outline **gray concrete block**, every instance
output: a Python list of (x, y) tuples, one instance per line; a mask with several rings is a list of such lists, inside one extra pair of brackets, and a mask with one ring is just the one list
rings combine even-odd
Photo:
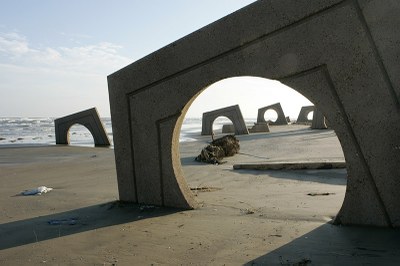
[(249, 127), (249, 132), (251, 133), (255, 133), (270, 132), (270, 130), (269, 126), (267, 122), (260, 122), (258, 123), (254, 123), (254, 126), (250, 128)]
[(202, 120), (202, 130), (201, 135), (212, 135), (213, 131), (213, 124), (215, 120), (219, 117), (223, 116), (228, 118), (232, 121), (234, 129), (234, 133), (237, 135), (245, 134), (249, 134), (248, 130), (245, 123), (243, 116), (238, 105), (233, 105), (235, 106), (231, 106), (211, 111), (203, 113)]
[(231, 134), (235, 133), (235, 128), (233, 124), (224, 124), (222, 128), (222, 133), (224, 134), (233, 133)]

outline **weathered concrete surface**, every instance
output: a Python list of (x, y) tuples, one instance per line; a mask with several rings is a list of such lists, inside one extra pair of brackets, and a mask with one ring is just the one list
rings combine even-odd
[(95, 146), (110, 146), (110, 142), (103, 124), (100, 119), (96, 108), (92, 108), (87, 110), (79, 112), (60, 118), (54, 120), (55, 128), (56, 144), (69, 144), (69, 136), (68, 132), (71, 127), (76, 124), (79, 124), (85, 127), (90, 131), (92, 135), (94, 140)]
[(287, 125), (288, 123), (280, 103), (276, 103), (276, 104), (271, 105), (258, 109), (257, 122), (259, 123), (263, 122), (267, 122), (265, 119), (264, 117), (265, 113), (269, 110), (273, 110), (277, 113), (277, 117), (276, 121), (268, 121), (269, 124), (272, 125)]
[(314, 110), (312, 123), (311, 126), (312, 129), (327, 129), (327, 126), (325, 120), (326, 120), (325, 117), (322, 112), (315, 108)]
[(178, 145), (180, 128), (185, 114), (191, 103), (207, 86), (228, 77), (243, 76), (254, 76), (278, 80), (296, 90), (311, 100), (319, 110), (326, 115), (330, 127), (334, 129), (342, 145), (346, 160), (348, 175), (347, 193), (342, 207), (336, 218), (337, 223), (400, 227), (400, 187), (399, 176), (400, 146), (399, 142), (400, 122), (399, 103), (400, 87), (399, 62), (400, 52), (400, 15), (400, 2), (383, 0), (304, 0), (294, 1), (286, 0), (257, 2), (198, 31), (122, 69), (108, 77), (120, 200), (179, 207), (193, 207), (195, 202), (185, 182), (181, 169)]
[(298, 117), (296, 121), (297, 124), (305, 124), (312, 123), (312, 119), (308, 119), (308, 115), (312, 112), (314, 112), (315, 107), (313, 106), (303, 106), (300, 111)]
[(245, 134), (249, 134), (248, 130), (245, 123), (243, 116), (240, 109), (238, 105), (231, 106), (215, 110), (203, 113), (202, 120), (202, 130), (201, 135), (212, 135), (213, 131), (213, 124), (215, 120), (219, 117), (224, 116), (228, 118), (232, 121), (234, 128), (234, 133), (237, 135)]

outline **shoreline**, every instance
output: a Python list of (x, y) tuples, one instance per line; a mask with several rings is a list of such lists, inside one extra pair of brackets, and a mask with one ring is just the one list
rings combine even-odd
[[(135, 204), (125, 204), (118, 201), (118, 196), (113, 149), (56, 145), (0, 148), (0, 215), (0, 265), (32, 264), (117, 265), (147, 264), (244, 265), (284, 265), (310, 261), (311, 265), (361, 263), (386, 264), (400, 262), (400, 251), (396, 248), (400, 234), (399, 230), (332, 226), (330, 222), (340, 209), (346, 189), (346, 169), (277, 171), (263, 170), (232, 170), (235, 163), (254, 163), (283, 159), (297, 160), (307, 158), (343, 158), (340, 145), (333, 131), (313, 131), (303, 128), (293, 131), (282, 127), (271, 133), (239, 136), (241, 147), (240, 153), (232, 157), (227, 157), (225, 164), (211, 165), (194, 162), (194, 158), (210, 140), (210, 136), (199, 136), (197, 141), (180, 143), (182, 168), (187, 182), (201, 207), (197, 209), (188, 211)], [(16, 196), (19, 192), (43, 185), (54, 189), (40, 196)], [(48, 221), (57, 221), (58, 225), (51, 225)]]

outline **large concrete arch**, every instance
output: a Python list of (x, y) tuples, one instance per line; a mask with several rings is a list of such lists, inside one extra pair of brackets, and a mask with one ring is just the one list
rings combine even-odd
[(400, 169), (398, 165), (400, 158), (400, 114), (399, 110), (400, 80), (398, 59), (400, 55), (400, 36), (397, 31), (400, 26), (400, 2), (383, 0), (282, 0), (278, 1), (267, 0), (256, 2), (198, 31), (191, 34), (120, 70), (108, 77), (120, 200), (160, 205), (189, 208), (194, 207), (196, 203), (185, 182), (181, 168), (178, 143), (180, 129), (184, 116), (192, 101), (209, 85), (225, 78), (239, 76), (254, 76), (278, 80), (296, 90), (311, 100), (319, 110), (326, 115), (330, 127), (334, 129), (341, 143), (347, 164), (348, 180), (346, 195), (341, 209), (336, 218), (337, 223), (400, 227)]
[(68, 131), (73, 125), (78, 124), (85, 126), (91, 133), (94, 140), (95, 146), (110, 146), (110, 142), (106, 132), (104, 128), (103, 124), (100, 119), (96, 108), (92, 108), (87, 110), (76, 113), (60, 118), (54, 120), (55, 126), (56, 144), (69, 144), (69, 136)]
[(202, 120), (202, 135), (211, 135), (213, 132), (213, 124), (216, 118), (223, 116), (229, 118), (232, 122), (235, 130), (235, 134), (239, 135), (244, 134), (249, 134), (248, 130), (238, 104), (231, 106), (215, 110), (203, 113)]
[(267, 122), (264, 117), (265, 113), (269, 110), (273, 110), (277, 113), (277, 117), (276, 121), (272, 122), (270, 120), (269, 124), (272, 125), (288, 125), (288, 122), (286, 118), (280, 103), (276, 103), (272, 105), (271, 105), (258, 109), (257, 122), (258, 123), (260, 123)]

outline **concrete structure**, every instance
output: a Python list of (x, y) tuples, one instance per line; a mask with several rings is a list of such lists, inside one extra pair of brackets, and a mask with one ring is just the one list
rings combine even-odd
[(312, 129), (326, 129), (328, 128), (325, 121), (326, 120), (325, 117), (322, 112), (321, 113), (318, 109), (314, 108), (313, 118), (311, 126)]
[(55, 126), (56, 144), (70, 144), (68, 131), (74, 124), (79, 124), (85, 127), (90, 131), (92, 135), (94, 140), (95, 146), (110, 146), (110, 142), (103, 124), (100, 119), (96, 108), (93, 108), (73, 114), (60, 118), (54, 120)]
[[(313, 106), (303, 106), (301, 109), (296, 122), (298, 124), (311, 124), (311, 128), (314, 129), (327, 129), (326, 120), (324, 115)], [(313, 113), (313, 118), (309, 120), (308, 116), (312, 111)]]
[(298, 117), (296, 121), (297, 124), (308, 124), (312, 123), (312, 119), (309, 119), (308, 116), (311, 112), (314, 112), (315, 107), (313, 106), (303, 106), (300, 111)]
[[(280, 103), (276, 103), (276, 104), (271, 105), (258, 109), (257, 122), (258, 123), (267, 122), (271, 125), (288, 125), (288, 122), (286, 118)], [(273, 110), (277, 113), (277, 117), (276, 121), (266, 121), (264, 117), (265, 113), (269, 110)]]
[(222, 133), (225, 133), (223, 134), (227, 133), (234, 134), (235, 132), (235, 128), (233, 124), (224, 124), (222, 128)]
[(256, 2), (200, 30), (189, 35), (118, 71), (108, 77), (120, 200), (159, 205), (189, 208), (196, 206), (194, 198), (185, 182), (181, 168), (178, 143), (181, 125), (186, 112), (194, 100), (207, 86), (228, 77), (251, 76), (278, 80), (294, 89), (308, 98), (325, 114), (331, 128), (335, 130), (343, 149), (347, 165), (348, 178), (347, 191), (342, 207), (336, 218), (336, 223), (347, 224), (400, 227), (400, 169), (398, 165), (400, 158), (399, 136), (400, 132), (400, 77), (399, 73), (400, 37), (398, 30), (400, 26), (400, 1), (374, 0), (290, 0), (270, 1), (266, 0)]
[(261, 122), (257, 123), (254, 123), (254, 126), (250, 128), (249, 127), (249, 132), (252, 133), (271, 132), (270, 131), (269, 126), (267, 122)]
[(224, 116), (228, 118), (232, 121), (234, 128), (234, 133), (237, 135), (245, 134), (249, 134), (248, 130), (245, 123), (243, 116), (238, 105), (233, 105), (235, 106), (231, 106), (208, 112), (203, 113), (202, 120), (202, 130), (201, 135), (212, 135), (213, 131), (213, 124), (215, 120), (219, 117)]

